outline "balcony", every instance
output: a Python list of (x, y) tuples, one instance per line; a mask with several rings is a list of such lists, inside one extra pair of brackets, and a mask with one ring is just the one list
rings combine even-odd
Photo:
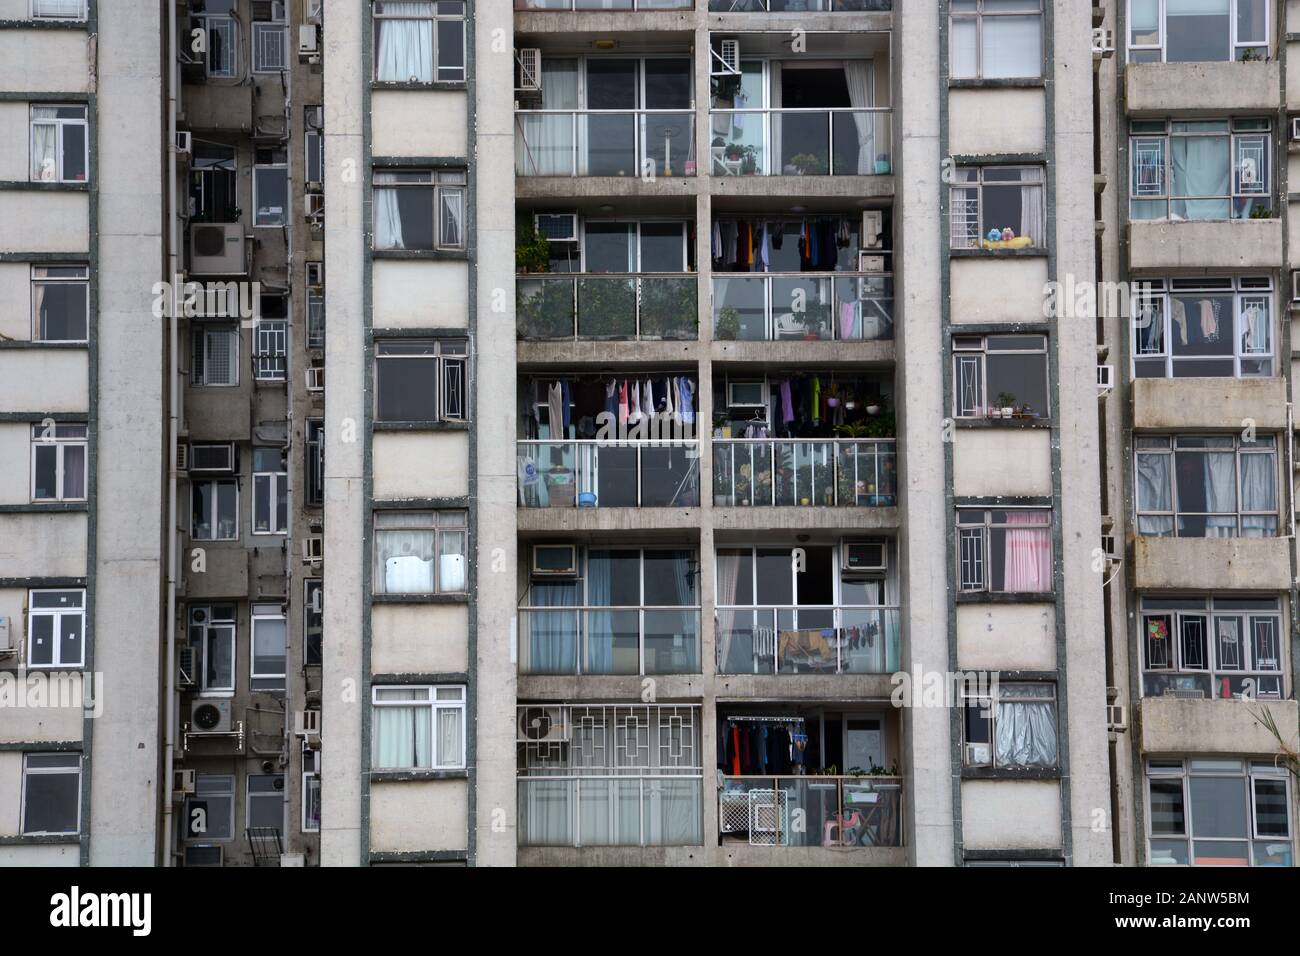
[(723, 13), (746, 13), (753, 12), (770, 13), (793, 12), (805, 13), (812, 12), (888, 12), (892, 10), (893, 0), (709, 0), (709, 11)]
[(810, 273), (770, 274), (716, 276), (713, 281), (713, 318), (715, 339), (749, 341), (878, 341), (894, 339), (893, 280), (891, 275), (855, 273)]
[(880, 176), (892, 174), (891, 129), (891, 110), (887, 108), (856, 109), (850, 108), (806, 109), (714, 109), (710, 113), (711, 129), (726, 128), (727, 134), (716, 134), (710, 149), (710, 168), (712, 176)]
[(518, 440), (517, 449), (520, 506), (525, 508), (586, 507), (594, 508), (695, 507), (699, 502), (699, 441), (682, 439), (670, 441), (648, 440), (609, 441), (598, 439), (560, 441), (546, 440)]
[(525, 177), (687, 177), (696, 175), (693, 110), (521, 110), (516, 112), (515, 175)]
[(893, 507), (897, 505), (897, 448), (895, 439), (865, 441), (841, 439), (807, 441), (768, 439), (714, 440), (713, 445), (714, 504), (720, 507)]
[(588, 12), (639, 11), (645, 12), (683, 10), (694, 10), (694, 0), (515, 0), (514, 9), (518, 11), (555, 11)]
[(731, 675), (886, 674), (899, 670), (900, 610), (896, 607), (718, 607), (716, 626), (718, 673)]
[(698, 338), (697, 281), (695, 274), (649, 275), (570, 274), (566, 275), (518, 277), (516, 288), (519, 338), (533, 340), (578, 339), (647, 340), (694, 340)]
[(519, 674), (525, 675), (654, 675), (700, 673), (700, 609), (685, 607), (633, 607), (586, 606), (576, 607), (519, 608), (520, 632)]
[(803, 776), (722, 776), (718, 812), (720, 843), (746, 842), (753, 846), (849, 848), (901, 847), (903, 790), (901, 777), (809, 775)]

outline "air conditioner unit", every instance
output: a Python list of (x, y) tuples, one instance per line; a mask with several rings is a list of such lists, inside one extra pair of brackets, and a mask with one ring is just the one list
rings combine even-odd
[(323, 391), (325, 387), (325, 368), (322, 366), (312, 366), (305, 369), (306, 391), (318, 392)]
[(867, 541), (842, 541), (841, 559), (842, 571), (849, 573), (878, 573), (886, 571), (888, 554), (887, 542), (883, 540), (871, 540)]
[(1300, 142), (1300, 116), (1291, 117), (1290, 138), (1291, 142)]
[(882, 255), (874, 254), (864, 251), (859, 251), (858, 271), (862, 273), (873, 274), (880, 274), (885, 272), (885, 257)]
[(515, 51), (516, 70), (515, 87), (516, 92), (533, 93), (542, 91), (541, 51), (539, 48), (520, 48)]
[(191, 647), (177, 648), (177, 685), (182, 688), (190, 688), (197, 685), (198, 671), (198, 655), (195, 649)]
[(223, 848), (218, 845), (197, 845), (189, 844), (184, 847), (183, 856), (183, 866), (188, 867), (223, 867)]
[(1296, 270), (1291, 272), (1292, 284), (1292, 302), (1300, 302), (1300, 270)]
[(991, 764), (991, 746), (987, 743), (965, 743), (965, 765), (970, 766), (987, 766)]
[(518, 715), (518, 741), (523, 742), (560, 742), (569, 740), (568, 728), (565, 718), (564, 708), (559, 706), (526, 706), (520, 708)]
[(231, 709), (231, 701), (227, 699), (213, 699), (201, 698), (193, 701), (191, 706), (190, 733), (230, 733), (232, 728)]
[(177, 444), (176, 455), (176, 471), (180, 477), (188, 473), (189, 463), (189, 456), (190, 446), (184, 442)]
[(11, 618), (7, 616), (0, 616), (0, 656), (9, 656), (17, 652), (14, 640), (14, 630), (11, 625)]
[(238, 223), (217, 224), (203, 223), (192, 225), (190, 229), (190, 273), (196, 275), (244, 275), (247, 271), (244, 235), (242, 225)]
[(727, 381), (727, 403), (729, 408), (767, 408), (767, 390), (766, 383), (762, 381)]
[(294, 722), (294, 732), (296, 736), (320, 736), (321, 711), (313, 708), (295, 711)]
[(1107, 726), (1109, 731), (1121, 732), (1127, 730), (1127, 717), (1125, 704), (1107, 704), (1106, 711)]
[(537, 232), (551, 242), (577, 242), (579, 237), (578, 232), (578, 217), (576, 213), (553, 214), (543, 214), (534, 215), (534, 226)]
[(861, 233), (861, 242), (862, 248), (869, 249), (881, 248), (883, 236), (883, 212), (879, 210), (864, 210), (862, 214)]
[(719, 39), (711, 52), (711, 76), (740, 76), (739, 54), (739, 39)]
[(306, 193), (304, 197), (304, 215), (306, 220), (314, 226), (323, 225), (324, 207), (324, 196), (319, 193)]
[(1115, 366), (1110, 364), (1099, 364), (1097, 367), (1097, 386), (1099, 393), (1104, 394), (1114, 389), (1115, 370)]
[(189, 469), (191, 473), (213, 474), (218, 473), (226, 474), (234, 472), (237, 466), (234, 443), (195, 443), (190, 445), (188, 460)]
[(320, 48), (318, 27), (314, 24), (308, 23), (299, 25), (298, 34), (298, 55), (300, 62), (315, 63), (320, 62)]
[(175, 150), (178, 155), (185, 156), (189, 156), (192, 152), (192, 137), (190, 131), (177, 131), (175, 145)]
[(173, 794), (179, 797), (195, 793), (196, 772), (192, 769), (174, 769)]
[(561, 544), (559, 545), (534, 545), (532, 551), (531, 573), (536, 576), (549, 576), (554, 577), (565, 576), (572, 577), (578, 574), (577, 545)]

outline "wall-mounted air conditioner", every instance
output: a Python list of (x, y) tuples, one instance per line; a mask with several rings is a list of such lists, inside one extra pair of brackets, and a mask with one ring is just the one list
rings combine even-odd
[(965, 765), (970, 766), (987, 766), (991, 764), (991, 746), (987, 743), (965, 743)]
[(539, 93), (542, 89), (541, 50), (537, 48), (520, 48), (515, 50), (516, 71), (515, 82), (515, 91), (521, 93)]
[(740, 76), (739, 53), (739, 40), (734, 38), (716, 40), (711, 51), (711, 76)]
[(214, 474), (228, 474), (234, 472), (238, 466), (234, 443), (191, 443), (188, 459), (189, 471), (193, 473)]
[(311, 63), (320, 63), (320, 48), (319, 29), (315, 24), (307, 23), (299, 25), (298, 34), (298, 56), (300, 62)]
[(883, 540), (842, 541), (841, 560), (842, 571), (849, 573), (881, 573), (887, 570), (888, 552), (887, 542)]
[(864, 210), (862, 214), (861, 231), (861, 244), (863, 249), (875, 249), (881, 247), (883, 240), (883, 212), (879, 210)]
[(885, 272), (885, 256), (864, 251), (859, 251), (858, 271), (862, 273), (871, 274), (881, 274)]
[(188, 131), (176, 131), (175, 152), (180, 156), (189, 156), (192, 152), (192, 134)]
[(0, 616), (0, 656), (10, 656), (17, 653), (14, 630), (11, 623), (12, 619), (8, 616)]
[(206, 845), (188, 844), (184, 847), (183, 856), (183, 866), (188, 867), (218, 868), (223, 866), (223, 848), (219, 845)]
[(210, 699), (202, 698), (193, 701), (191, 706), (190, 733), (230, 733), (232, 726), (232, 708), (231, 701), (227, 699)]
[(534, 228), (540, 235), (553, 242), (577, 242), (579, 237), (578, 232), (578, 217), (576, 213), (543, 213), (534, 215)]
[(533, 545), (532, 555), (531, 573), (536, 576), (576, 576), (578, 572), (577, 546), (569, 544)]
[(753, 408), (767, 408), (767, 387), (765, 381), (727, 381), (727, 406), (732, 409)]
[(194, 275), (244, 275), (247, 271), (244, 233), (241, 223), (197, 223), (190, 226), (190, 273)]
[(570, 739), (563, 706), (528, 706), (519, 708), (518, 717), (518, 741), (523, 742), (561, 742)]
[(194, 647), (183, 647), (177, 649), (177, 685), (182, 688), (191, 688), (197, 685), (198, 671), (198, 655)]

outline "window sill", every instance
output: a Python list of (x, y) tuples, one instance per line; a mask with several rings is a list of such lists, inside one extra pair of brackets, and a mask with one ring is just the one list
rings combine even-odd
[(960, 604), (1033, 604), (1054, 603), (1056, 599), (1055, 592), (959, 592), (955, 598), (955, 603)]
[(961, 770), (961, 779), (966, 780), (1059, 780), (1062, 775), (1059, 767), (1049, 768), (1026, 768), (1014, 769), (1004, 768), (970, 767), (963, 766)]
[(455, 780), (468, 779), (468, 769), (456, 769), (381, 770), (370, 770), (370, 778), (372, 782), (414, 782), (432, 780)]
[(370, 86), (372, 91), (468, 91), (468, 85), (466, 80), (444, 80), (424, 82), (372, 80)]
[(413, 431), (446, 432), (469, 431), (469, 422), (449, 421), (374, 421), (371, 429), (376, 432), (406, 432)]
[(76, 845), (80, 843), (80, 835), (76, 833), (69, 834), (33, 834), (0, 836), (0, 846), (47, 845)]
[(1046, 87), (1046, 78), (1040, 77), (1002, 78), (948, 78), (948, 89), (1030, 89)]
[(7, 349), (19, 349), (82, 350), (88, 350), (89, 346), (87, 341), (52, 341), (30, 340), (0, 340), (0, 350)]
[(949, 248), (950, 258), (1046, 258), (1049, 254), (1047, 248), (1034, 247), (1021, 249), (993, 249), (971, 248)]
[(466, 250), (400, 250), (372, 249), (371, 254), (372, 259), (403, 260), (463, 261), (468, 263), (469, 257)]
[(457, 592), (455, 593), (420, 593), (416, 594), (392, 593), (382, 593), (372, 594), (371, 598), (372, 604), (393, 604), (397, 605), (412, 604), (447, 605), (469, 604), (469, 596), (467, 592)]
[(1050, 429), (1053, 423), (1050, 419), (1044, 418), (959, 418), (954, 419), (957, 428), (962, 429)]
[(89, 31), (89, 25), (87, 20), (33, 18), (35, 19), (0, 19), (0, 30), (12, 29), (21, 30), (27, 29)]
[(89, 503), (84, 501), (47, 502), (45, 501), (22, 504), (8, 504), (0, 505), (0, 513), (39, 513), (60, 512), (83, 513), (89, 511)]
[(0, 191), (52, 191), (89, 192), (90, 186), (88, 182), (47, 182), (12, 180), (0, 181)]

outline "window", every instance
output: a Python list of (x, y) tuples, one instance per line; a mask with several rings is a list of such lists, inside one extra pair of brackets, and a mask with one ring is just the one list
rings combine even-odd
[(1269, 0), (1129, 0), (1128, 23), (1128, 58), (1130, 62), (1174, 62), (1262, 60), (1269, 55)]
[(377, 0), (374, 4), (375, 79), (382, 82), (416, 83), (465, 81), (465, 10), (463, 0), (430, 0), (426, 2), (392, 2)]
[(1024, 510), (991, 510), (959, 508), (957, 514), (958, 569), (961, 592), (1044, 593), (1053, 591), (1052, 562), (1052, 512), (1046, 509)]
[(31, 590), (29, 594), (29, 628), (26, 666), (33, 668), (78, 668), (84, 665), (85, 590)]
[(87, 181), (88, 161), (88, 138), (87, 109), (85, 105), (33, 105), (31, 109), (31, 181), (38, 182), (77, 183)]
[(323, 504), (324, 492), (324, 419), (306, 419), (305, 428), (305, 503), (309, 506), (319, 507)]
[(303, 833), (316, 833), (320, 832), (321, 810), (321, 783), (319, 773), (309, 771), (302, 774), (302, 817), (301, 828)]
[(59, 423), (46, 421), (32, 425), (32, 475), (31, 496), (32, 502), (82, 501), (86, 499), (87, 477), (87, 425), (83, 423)]
[(323, 123), (323, 106), (318, 105), (304, 107), (305, 149), (305, 178), (307, 183), (323, 184), (324, 152)]
[(700, 672), (698, 570), (696, 551), (683, 549), (589, 548), (580, 562), (582, 575), (566, 578), (544, 573), (534, 574), (528, 585), (527, 606), (521, 611), (520, 672), (543, 674), (659, 674)]
[(33, 266), (31, 270), (32, 308), (32, 337), (34, 341), (49, 342), (85, 342), (88, 338), (89, 295), (88, 267), (84, 266)]
[(698, 705), (547, 705), (519, 706), (517, 718), (521, 742), (517, 749), (519, 844), (525, 846), (702, 845), (702, 782), (704, 762)]
[(374, 175), (374, 249), (379, 250), (462, 250), (465, 246), (465, 227), (466, 175), (464, 171), (377, 170)]
[(372, 765), (373, 769), (463, 769), (465, 765), (465, 688), (461, 686), (418, 686), (377, 686), (373, 688), (373, 734)]
[(1230, 435), (1194, 436), (1135, 437), (1137, 530), (1141, 535), (1191, 537), (1270, 537), (1278, 534), (1278, 488), (1276, 442), (1272, 436), (1259, 436), (1251, 443)]
[(1268, 376), (1273, 373), (1273, 284), (1270, 276), (1226, 278), (1183, 278), (1140, 280), (1133, 295), (1133, 373), (1135, 377), (1247, 377)]
[(1043, 335), (991, 335), (987, 336), (955, 336), (953, 341), (955, 417), (967, 418), (997, 417), (1009, 407), (1015, 415), (1036, 418), (1049, 417), (1047, 336)]
[(200, 691), (207, 693), (232, 694), (235, 688), (236, 631), (234, 605), (213, 605), (209, 606), (191, 606), (189, 614), (189, 642), (200, 662)]
[(234, 775), (198, 773), (196, 778), (194, 795), (186, 798), (185, 809), (186, 816), (185, 823), (187, 840), (214, 841), (231, 841), (234, 837), (235, 779)]
[(311, 349), (324, 349), (326, 324), (324, 276), (324, 263), (319, 261), (309, 261), (306, 265), (306, 348)]
[(467, 558), (467, 511), (417, 512), (389, 511), (375, 513), (374, 567), (373, 588), (375, 594), (464, 592), (467, 588), (466, 564)]
[(285, 461), (285, 449), (278, 447), (258, 447), (253, 449), (253, 480), (252, 534), (286, 534), (288, 523), (288, 485)]
[(85, 20), (87, 15), (86, 6), (86, 0), (32, 0), (32, 18), (40, 19)]
[(305, 579), (304, 584), (304, 607), (303, 614), (304, 636), (303, 662), (305, 666), (320, 666), (322, 661), (323, 613), (323, 582), (319, 579)]
[(952, 78), (1037, 78), (1043, 73), (1043, 23), (1042, 0), (952, 0), (950, 28), (950, 74)]
[(286, 381), (288, 324), (287, 320), (259, 319), (255, 329), (255, 376), (258, 381), (276, 381), (281, 382)]
[(1045, 229), (1044, 176), (1042, 167), (1007, 167), (986, 166), (958, 168), (950, 192), (951, 248), (981, 248), (990, 250), (1045, 247), (1046, 242)]
[(230, 223), (238, 221), (238, 174), (236, 150), (231, 146), (195, 140), (192, 146), (193, 153), (190, 171), (189, 205), (192, 222)]
[(398, 340), (378, 343), (376, 363), (376, 422), (417, 422), (464, 421), (467, 417), (466, 395), (467, 341), (462, 339), (439, 340)]
[(1130, 124), (1130, 219), (1135, 220), (1214, 220), (1270, 218), (1272, 214), (1271, 181), (1272, 123), (1266, 119), (1137, 121)]
[(253, 66), (255, 73), (277, 73), (288, 69), (288, 27), (282, 23), (266, 22), (254, 22), (252, 26)]
[(250, 690), (255, 691), (284, 690), (287, 667), (287, 622), (282, 607), (277, 604), (254, 604), (252, 608), (250, 669)]
[(285, 804), (285, 779), (283, 775), (273, 774), (248, 774), (247, 782), (246, 828), (250, 830), (272, 830), (283, 839)]
[(1234, 697), (1281, 699), (1283, 683), (1283, 633), (1278, 600), (1271, 598), (1184, 598), (1147, 596), (1142, 598), (1143, 690), (1145, 696), (1167, 695), (1181, 697), (1230, 699)]
[(191, 372), (191, 384), (195, 386), (236, 386), (238, 382), (239, 332), (238, 327), (204, 325), (193, 330), (193, 358)]
[(200, 18), (205, 32), (206, 64), (206, 75), (211, 78), (234, 78), (237, 74), (238, 37), (235, 0), (209, 0), (204, 5), (204, 12)]
[(1050, 768), (1057, 766), (1057, 715), (1055, 685), (1047, 683), (998, 683), (988, 695), (963, 691), (963, 715), (964, 765), (968, 767), (990, 767), (996, 769)]
[(1271, 762), (1226, 758), (1174, 758), (1149, 758), (1146, 770), (1149, 863), (1179, 865), (1292, 866), (1293, 858), (1290, 822), (1290, 790), (1287, 771)]
[(289, 199), (289, 174), (287, 152), (282, 149), (257, 149), (255, 155), (254, 179), (253, 183), (254, 225), (258, 227), (282, 227), (288, 224), (287, 210)]
[(195, 540), (237, 540), (239, 536), (238, 515), (238, 482), (235, 478), (214, 480), (192, 481), (192, 513), (191, 538)]
[(22, 835), (59, 834), (77, 834), (80, 828), (81, 790), (81, 755), (77, 753), (26, 753), (23, 760)]

